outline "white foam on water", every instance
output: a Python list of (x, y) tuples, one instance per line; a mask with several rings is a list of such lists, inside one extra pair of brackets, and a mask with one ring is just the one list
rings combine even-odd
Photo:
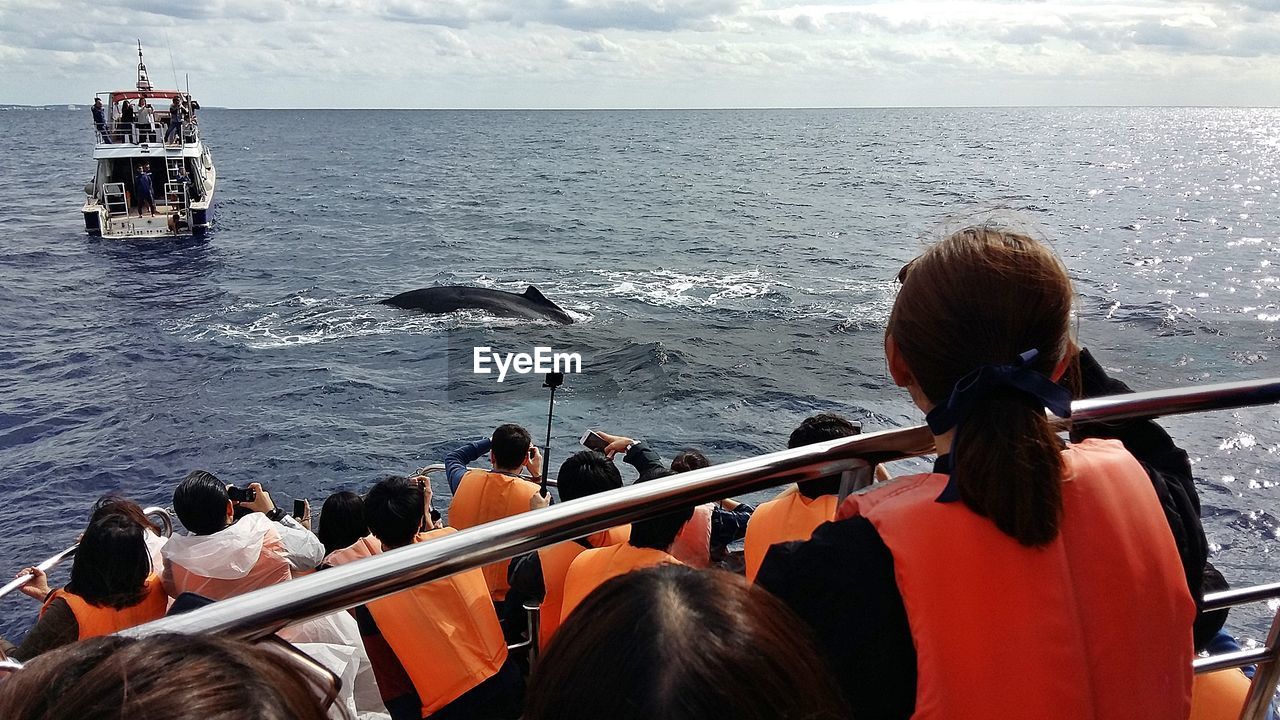
[[(318, 344), (372, 336), (410, 334), (430, 335), (467, 327), (487, 328), (517, 326), (531, 321), (515, 318), (499, 318), (477, 310), (470, 310), (441, 315), (412, 312), (376, 305), (376, 298), (338, 298), (295, 295), (273, 303), (248, 302), (229, 306), (216, 313), (202, 313), (169, 323), (165, 329), (191, 342), (227, 340), (251, 349), (266, 350)], [(577, 322), (589, 321), (593, 315), (570, 312)]]

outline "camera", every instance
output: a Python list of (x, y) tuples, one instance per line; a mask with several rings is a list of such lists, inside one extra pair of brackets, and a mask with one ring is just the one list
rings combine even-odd
[(239, 488), (235, 486), (229, 486), (227, 489), (228, 498), (234, 503), (247, 503), (256, 500), (256, 491), (252, 488)]

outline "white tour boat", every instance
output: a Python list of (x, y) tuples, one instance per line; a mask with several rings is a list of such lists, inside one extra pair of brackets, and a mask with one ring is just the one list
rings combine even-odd
[[(147, 238), (201, 235), (210, 227), (216, 173), (209, 149), (202, 141), (196, 112), (200, 107), (187, 92), (154, 90), (148, 76), (140, 45), (136, 90), (122, 90), (98, 94), (94, 120), (96, 174), (85, 187), (86, 200), (82, 210), (87, 233), (113, 239)], [(149, 203), (145, 190), (148, 185), (152, 188)]]

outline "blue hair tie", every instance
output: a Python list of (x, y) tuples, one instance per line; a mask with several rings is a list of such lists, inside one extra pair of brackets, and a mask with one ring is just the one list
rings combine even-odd
[[(1056, 416), (1063, 418), (1071, 417), (1071, 392), (1029, 366), (1039, 355), (1038, 349), (1031, 349), (1021, 354), (1015, 363), (1006, 365), (989, 365), (978, 368), (957, 381), (947, 402), (937, 406), (926, 415), (926, 422), (934, 435), (940, 435), (961, 425), (971, 413), (976, 402), (997, 388), (1012, 388), (1033, 397)], [(960, 498), (954, 472), (952, 472), (949, 482), (937, 500), (941, 502), (952, 502)], [(955, 457), (958, 443), (953, 439), (950, 456)]]

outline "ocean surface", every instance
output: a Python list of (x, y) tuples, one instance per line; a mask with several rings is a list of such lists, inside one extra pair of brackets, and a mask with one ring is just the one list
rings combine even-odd
[[(1280, 110), (1118, 108), (588, 112), (202, 111), (200, 121), (217, 163), (216, 229), (203, 241), (123, 243), (86, 237), (81, 228), (82, 188), (93, 172), (89, 112), (0, 112), (0, 541), (1, 573), (15, 572), (75, 540), (96, 497), (109, 492), (164, 506), (186, 472), (202, 467), (235, 484), (261, 481), (284, 508), (297, 496), (320, 502), (336, 489), (364, 489), (385, 473), (406, 473), (504, 422), (521, 422), (543, 439), (548, 398), (539, 376), (472, 376), (469, 359), (476, 344), (511, 353), (542, 345), (582, 355), (584, 367), (558, 393), (552, 452), (556, 467), (587, 427), (648, 439), (668, 457), (683, 447), (701, 447), (715, 462), (783, 448), (791, 428), (816, 410), (859, 417), (868, 430), (921, 423), (922, 416), (887, 378), (881, 339), (898, 268), (947, 227), (1000, 206), (1015, 210), (1046, 234), (1072, 271), (1079, 297), (1079, 336), (1109, 370), (1138, 390), (1280, 375)], [(1194, 459), (1214, 561), (1236, 585), (1280, 580), (1280, 409), (1272, 407), (1167, 419), (1165, 423)], [(377, 305), (376, 300), (411, 288), (458, 282), (518, 291), (532, 283), (578, 318), (573, 326), (498, 320), (474, 313), (434, 318)], [(0, 603), (0, 633), (16, 641), (36, 617), (37, 603), (16, 593)], [(1230, 627), (1247, 639), (1264, 639), (1270, 610), (1260, 606), (1233, 612)]]

